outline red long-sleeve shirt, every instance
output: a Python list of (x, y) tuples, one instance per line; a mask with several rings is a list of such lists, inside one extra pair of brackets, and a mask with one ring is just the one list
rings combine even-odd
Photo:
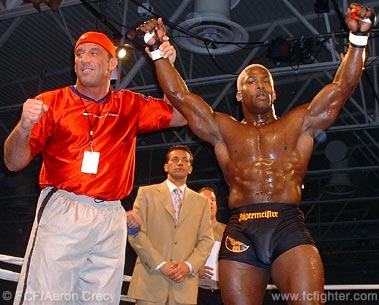
[[(32, 130), (31, 145), (33, 156), (42, 152), (43, 161), (40, 176), (40, 187), (52, 186), (81, 195), (85, 195), (106, 200), (120, 200), (127, 196), (133, 187), (135, 164), (136, 137), (138, 133), (149, 132), (168, 127), (173, 114), (172, 107), (162, 100), (149, 97), (127, 90), (122, 90), (118, 92), (111, 91), (99, 104), (79, 94), (72, 86), (40, 94), (36, 98), (41, 100), (50, 107)], [(100, 158), (96, 174), (81, 173), (81, 169), (84, 152), (90, 150), (90, 129), (93, 129), (93, 151), (100, 152)]]

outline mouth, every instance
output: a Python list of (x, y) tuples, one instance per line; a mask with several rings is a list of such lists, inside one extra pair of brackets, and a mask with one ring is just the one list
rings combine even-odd
[(261, 96), (266, 97), (267, 95), (267, 93), (263, 91), (259, 91), (261, 92), (258, 92), (256, 96), (259, 97), (263, 97)]
[(94, 69), (90, 67), (85, 66), (80, 68), (81, 72), (85, 74), (85, 73), (89, 73), (93, 71), (94, 71)]
[(262, 91), (260, 92), (257, 94), (256, 93), (256, 98), (259, 99), (266, 99), (267, 97), (267, 93)]

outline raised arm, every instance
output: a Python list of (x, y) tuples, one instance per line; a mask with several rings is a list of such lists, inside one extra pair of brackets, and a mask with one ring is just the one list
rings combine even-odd
[[(173, 116), (170, 122), (169, 127), (180, 127), (184, 126), (188, 124), (187, 121), (183, 115), (174, 107), (173, 108)], [(172, 104), (166, 95), (164, 95), (164, 99), (168, 105), (169, 104), (172, 105)]]
[(30, 146), (29, 142), (33, 126), (38, 122), (44, 112), (48, 111), (48, 107), (42, 101), (34, 99), (28, 99), (23, 105), (22, 115), (20, 120), (6, 140), (4, 144), (4, 163), (10, 171), (19, 171), (26, 167), (30, 162), (32, 158)]
[[(164, 55), (164, 58), (167, 58), (170, 62), (173, 65), (176, 59), (176, 49), (170, 44), (168, 36), (167, 37), (166, 35), (162, 37), (162, 42), (159, 47), (160, 49), (160, 53)], [(174, 107), (173, 108), (173, 116), (170, 123), (169, 127), (179, 127), (187, 125), (187, 122), (184, 116)], [(168, 104), (172, 105), (171, 101), (169, 99), (166, 95), (164, 95), (164, 99)], [(149, 51), (147, 47), (146, 51), (149, 55)]]
[(334, 78), (333, 82), (325, 86), (314, 98), (310, 104), (304, 122), (304, 132), (311, 134), (314, 137), (319, 130), (324, 130), (332, 125), (344, 104), (353, 93), (361, 76), (368, 54), (366, 48), (369, 33), (374, 23), (375, 15), (371, 9), (355, 4), (351, 4), (347, 10), (345, 16), (345, 21), (351, 31), (349, 38), (350, 44), (347, 53), (343, 58)]
[(173, 106), (181, 112), (186, 119), (190, 128), (191, 128), (192, 132), (205, 141), (215, 144), (219, 137), (219, 132), (217, 123), (215, 119), (214, 113), (210, 106), (199, 96), (190, 92), (185, 83), (175, 68), (167, 60), (163, 59), (161, 60), (155, 61), (155, 65), (159, 82), (162, 89), (168, 97)]
[[(154, 51), (152, 47), (159, 45), (160, 53), (158, 57), (163, 56), (163, 58), (157, 58), (153, 55), (152, 57), (155, 62), (156, 71), (161, 88), (173, 106), (183, 114), (194, 134), (205, 141), (215, 144), (220, 139), (220, 135), (216, 118), (216, 115), (208, 104), (199, 96), (190, 92), (187, 87), (184, 81), (173, 65), (169, 61), (163, 48), (164, 37), (166, 36), (162, 20), (160, 18), (157, 20), (153, 19), (145, 23), (137, 29), (146, 33), (156, 33), (159, 37), (158, 42), (153, 39), (147, 41), (150, 46), (150, 50), (154, 55)], [(158, 44), (163, 41), (161, 45)]]

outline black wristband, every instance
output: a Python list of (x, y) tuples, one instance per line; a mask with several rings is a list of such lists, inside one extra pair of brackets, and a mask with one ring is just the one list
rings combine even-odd
[(152, 45), (149, 45), (148, 47), (150, 52), (152, 52), (158, 50), (160, 45), (160, 41), (158, 40), (157, 42)]

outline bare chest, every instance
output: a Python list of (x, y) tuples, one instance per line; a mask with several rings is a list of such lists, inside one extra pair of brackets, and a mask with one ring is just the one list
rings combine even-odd
[(238, 134), (228, 136), (224, 138), (226, 147), (228, 147), (229, 157), (234, 160), (243, 160), (252, 162), (261, 160), (272, 161), (288, 160), (297, 156), (298, 151), (299, 135), (296, 131), (286, 128), (281, 128), (273, 123), (272, 125), (258, 128), (247, 126), (240, 127)]

